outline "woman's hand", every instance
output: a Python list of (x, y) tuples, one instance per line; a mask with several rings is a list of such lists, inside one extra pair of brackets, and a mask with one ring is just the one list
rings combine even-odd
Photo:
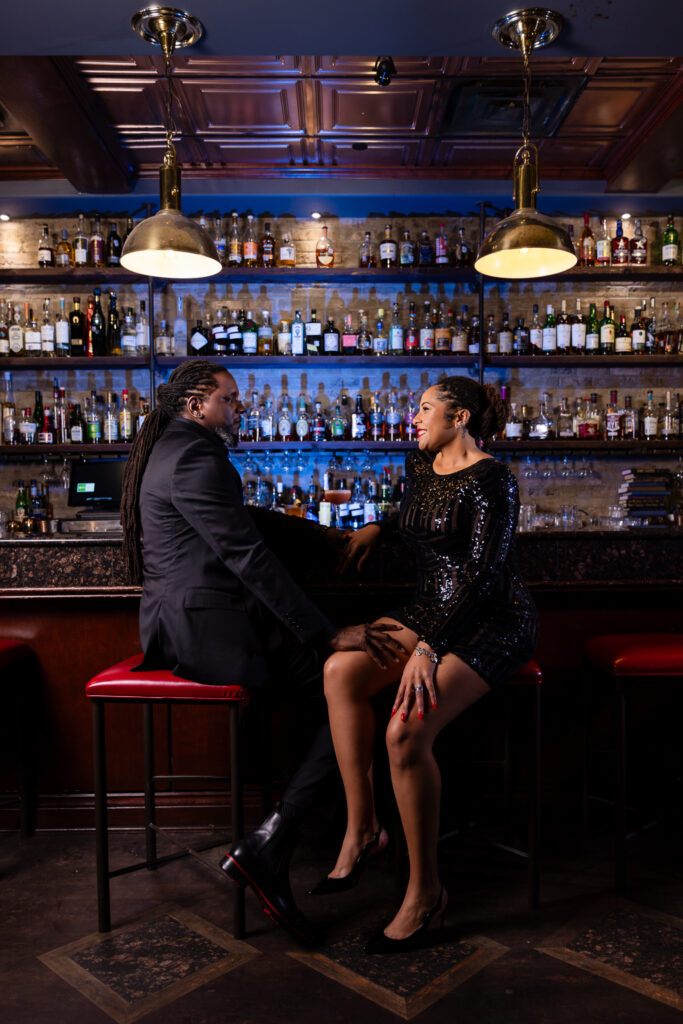
[(376, 542), (379, 538), (381, 531), (378, 524), (371, 523), (356, 531), (346, 531), (347, 542), (334, 573), (335, 576), (341, 575), (354, 565), (357, 570), (361, 569)]
[(330, 640), (330, 645), (334, 651), (365, 651), (379, 667), (386, 669), (391, 662), (400, 663), (407, 654), (406, 650), (389, 634), (402, 628), (399, 624), (392, 623), (367, 623), (340, 629)]
[(391, 713), (392, 717), (399, 712), (402, 720), (406, 722), (414, 702), (420, 721), (424, 719), (425, 711), (425, 695), (435, 710), (438, 704), (435, 683), (436, 664), (425, 654), (421, 655), (414, 653), (422, 649), (434, 655), (430, 646), (424, 641), (420, 641), (405, 666)]

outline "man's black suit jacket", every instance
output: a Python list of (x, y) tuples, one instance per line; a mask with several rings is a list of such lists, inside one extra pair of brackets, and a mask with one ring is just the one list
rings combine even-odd
[(140, 632), (146, 667), (165, 667), (186, 678), (211, 684), (232, 683), (248, 686), (261, 685), (266, 679), (264, 606), (302, 642), (326, 641), (335, 630), (328, 620), (306, 596), (267, 545), (244, 506), (240, 476), (227, 456), (225, 445), (217, 435), (194, 422), (179, 417), (171, 422), (154, 446), (143, 476), (140, 494), (144, 579), (140, 611)]

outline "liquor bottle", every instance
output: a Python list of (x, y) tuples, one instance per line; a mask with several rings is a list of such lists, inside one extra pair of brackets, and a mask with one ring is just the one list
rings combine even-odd
[[(97, 287), (93, 289), (94, 302), (93, 300), (93, 313), (90, 328), (92, 339), (92, 347), (94, 356), (104, 356), (110, 353), (108, 349), (108, 324), (105, 320), (101, 305), (100, 298), (101, 290)], [(116, 327), (116, 322), (114, 322), (114, 330)]]
[(643, 439), (651, 440), (657, 437), (658, 421), (657, 410), (654, 404), (652, 391), (647, 391), (647, 403), (643, 410), (641, 429), (641, 435)]
[(69, 429), (69, 439), (72, 444), (83, 443), (87, 435), (87, 428), (85, 427), (81, 412), (81, 408), (80, 404), (76, 404), (70, 408)]
[(580, 436), (589, 439), (599, 439), (604, 437), (604, 428), (602, 415), (598, 401), (598, 397), (597, 393), (591, 393), (590, 398), (586, 405), (583, 418), (580, 429)]
[(119, 428), (118, 411), (114, 401), (112, 391), (107, 392), (103, 421), (103, 439), (105, 443), (117, 443), (119, 439)]
[(94, 356), (92, 336), (92, 320), (94, 313), (94, 296), (89, 296), (87, 308), (84, 318), (84, 355), (89, 358)]
[(511, 355), (513, 352), (513, 332), (510, 326), (509, 319), (509, 314), (506, 310), (502, 315), (501, 325), (498, 331), (498, 353), (502, 355)]
[(415, 401), (415, 397), (413, 392), (409, 392), (408, 401), (403, 413), (403, 437), (405, 441), (415, 442), (417, 438), (417, 428), (413, 421), (418, 412), (418, 407)]
[(311, 309), (310, 319), (305, 323), (305, 333), (306, 355), (313, 356), (321, 354), (322, 345), (322, 325), (317, 319), (317, 310)]
[(187, 351), (187, 321), (184, 315), (183, 308), (183, 297), (179, 294), (176, 299), (176, 316), (173, 322), (173, 328), (174, 348), (179, 353), (183, 353)]
[(254, 218), (252, 214), (247, 214), (247, 223), (242, 242), (242, 247), (243, 265), (246, 267), (256, 267), (258, 262), (258, 246), (254, 228)]
[(126, 217), (126, 226), (124, 235), (122, 241), (122, 249), (128, 239), (134, 228), (134, 222), (132, 217)]
[(40, 356), (42, 350), (40, 329), (36, 318), (32, 309), (30, 309), (28, 303), (25, 303), (24, 338), (24, 347), (26, 356)]
[(96, 217), (89, 241), (89, 261), (92, 266), (97, 267), (103, 267), (105, 264), (105, 252), (104, 239), (101, 233), (100, 219)]
[(568, 407), (568, 400), (564, 396), (561, 400), (557, 421), (557, 434), (558, 438), (571, 438), (575, 437), (574, 424), (574, 418)]
[(376, 252), (372, 237), (371, 232), (365, 231), (364, 238), (359, 247), (359, 259), (358, 266), (361, 268), (371, 268), (376, 266)]
[(605, 301), (604, 306), (604, 314), (599, 326), (600, 330), (600, 335), (599, 352), (603, 355), (613, 355), (615, 352), (615, 326), (609, 301)]
[(236, 211), (232, 211), (231, 217), (232, 221), (228, 238), (228, 247), (227, 258), (228, 266), (233, 267), (237, 267), (242, 264), (243, 256), (242, 241), (238, 223), (238, 215)]
[(275, 265), (275, 240), (271, 232), (271, 222), (265, 222), (264, 231), (259, 244), (259, 265), (263, 268), (273, 268)]
[(353, 328), (353, 320), (351, 314), (345, 314), (344, 319), (344, 325), (341, 337), (341, 354), (348, 355), (355, 355), (357, 351), (357, 333)]
[(512, 354), (520, 356), (527, 356), (530, 352), (530, 333), (524, 322), (524, 317), (518, 317), (516, 326), (512, 334)]
[(109, 292), (109, 305), (107, 317), (106, 350), (101, 354), (106, 354), (114, 356), (121, 356), (121, 337), (120, 318), (117, 306), (117, 293), (113, 290)]
[(280, 327), (277, 336), (277, 355), (292, 355), (292, 335), (290, 322), (286, 320), (281, 320)]
[(329, 436), (331, 440), (344, 440), (346, 436), (346, 425), (339, 402), (334, 408), (329, 420)]
[(409, 302), (409, 316), (408, 325), (404, 340), (404, 345), (406, 354), (417, 354), (419, 350), (419, 333), (417, 327), (417, 316), (414, 302)]
[(80, 308), (80, 298), (74, 296), (73, 303), (73, 308), (70, 312), (68, 317), (69, 323), (70, 345), (70, 355), (76, 357), (85, 355), (84, 332), (84, 315)]
[(493, 355), (498, 354), (498, 337), (497, 330), (495, 326), (493, 314), (489, 314), (487, 320), (484, 352), (488, 355)]
[(453, 327), (451, 334), (451, 352), (454, 354), (466, 354), (468, 350), (468, 343), (467, 330), (463, 316), (458, 316)]
[(209, 333), (211, 354), (219, 355), (223, 356), (227, 354), (228, 348), (228, 338), (227, 307), (216, 307), (214, 319), (211, 325)]
[(600, 231), (596, 243), (596, 264), (599, 266), (609, 266), (611, 259), (611, 239), (607, 227), (607, 220), (602, 218)]
[(379, 266), (385, 268), (390, 269), (396, 267), (398, 260), (398, 246), (392, 235), (392, 229), (390, 224), (385, 224), (384, 237), (380, 243), (379, 248)]
[(437, 324), (434, 333), (434, 350), (440, 354), (445, 354), (451, 352), (451, 325), (452, 313), (446, 310), (444, 303), (440, 303)]
[(291, 325), (291, 347), (293, 356), (302, 356), (306, 353), (305, 334), (305, 325), (302, 319), (301, 310), (295, 310), (295, 318)]
[(238, 310), (232, 310), (230, 322), (227, 326), (227, 351), (228, 355), (242, 355), (242, 343), (241, 322)]
[(28, 494), (23, 480), (18, 480), (18, 490), (15, 505), (15, 520), (22, 524), (29, 516), (29, 507)]
[(634, 310), (634, 319), (630, 329), (631, 343), (631, 349), (634, 354), (644, 354), (646, 350), (646, 334), (645, 323), (641, 316), (641, 308), (637, 306)]
[(378, 311), (378, 318), (376, 322), (376, 330), (372, 342), (372, 353), (379, 356), (384, 356), (388, 354), (388, 345), (389, 345), (387, 332), (385, 328), (384, 309), (380, 308)]
[(594, 266), (596, 259), (596, 247), (595, 238), (590, 227), (589, 213), (584, 213), (584, 224), (580, 238), (579, 245), (579, 261), (581, 266)]
[(274, 354), (274, 343), (273, 328), (270, 322), (270, 316), (268, 310), (262, 310), (262, 321), (257, 330), (257, 352), (259, 356), (265, 356)]
[(260, 409), (260, 439), (263, 441), (274, 441), (276, 427), (272, 399), (267, 399), (265, 403)]
[(117, 229), (117, 225), (115, 221), (111, 221), (109, 225), (109, 232), (106, 245), (106, 262), (107, 266), (119, 266), (122, 247), (122, 241)]
[(67, 357), (70, 353), (70, 345), (69, 324), (65, 315), (65, 300), (62, 296), (60, 299), (60, 305), (59, 312), (56, 317), (53, 330), (54, 334), (54, 349), (56, 357)]
[(22, 324), (21, 309), (19, 305), (11, 306), (10, 304), (9, 310), (12, 316), (12, 321), (8, 325), (8, 340), (9, 352), (11, 356), (16, 356), (24, 353), (24, 332)]
[(169, 321), (160, 318), (158, 325), (155, 329), (154, 336), (155, 354), (161, 356), (173, 356), (173, 351), (172, 343), (173, 341)]
[(123, 356), (137, 356), (137, 339), (134, 312), (132, 307), (127, 307), (124, 316), (121, 332), (121, 350)]
[(43, 405), (42, 394), (40, 390), (35, 390), (34, 393), (33, 419), (36, 425), (37, 431), (41, 431), (44, 420), (45, 413)]
[[(649, 315), (647, 319), (645, 328), (646, 332), (645, 347), (646, 354), (653, 355), (657, 353), (657, 323), (655, 305), (655, 296), (650, 296), (650, 304)], [(645, 315), (645, 310), (642, 314)]]
[[(149, 323), (146, 311), (146, 304), (145, 300), (140, 300), (139, 309), (136, 321), (136, 354), (139, 356), (147, 356), (150, 352), (150, 342)], [(179, 354), (183, 352), (183, 349), (177, 349)]]
[(333, 244), (328, 237), (328, 230), (327, 226), (323, 226), (321, 235), (316, 244), (315, 254), (316, 260), (316, 266), (323, 268), (333, 268), (335, 257)]
[(58, 395), (55, 404), (55, 442), (59, 444), (69, 443), (70, 435), (68, 417), (68, 408), (65, 389), (61, 387), (58, 390)]
[(634, 234), (630, 241), (630, 263), (633, 265), (646, 265), (648, 261), (648, 243), (646, 238), (642, 231), (641, 220), (635, 219), (635, 229)]
[(672, 395), (671, 391), (666, 391), (666, 401), (660, 433), (661, 438), (665, 440), (677, 440), (680, 435), (680, 418), (678, 402), (672, 400)]
[(465, 236), (465, 228), (461, 225), (458, 229), (458, 238), (455, 251), (455, 264), (461, 267), (468, 267), (472, 265), (472, 261), (473, 255), (472, 250)]
[(292, 418), (289, 403), (289, 397), (285, 391), (281, 397), (280, 409), (278, 414), (277, 431), (279, 439), (283, 441), (287, 441), (291, 438), (292, 430)]
[(418, 266), (433, 266), (433, 252), (430, 238), (426, 230), (422, 230), (420, 234), (418, 245)]
[(532, 321), (529, 332), (530, 352), (531, 356), (542, 354), (543, 348), (543, 330), (540, 322), (538, 305), (534, 304), (532, 308)]
[(145, 420), (150, 415), (150, 405), (144, 398), (140, 398), (139, 404), (139, 408), (136, 425), (136, 432), (138, 434)]
[(0, 300), (0, 357), (9, 356), (10, 351), (9, 346), (9, 329), (7, 309), (7, 304), (5, 300)]
[(392, 390), (390, 395), (385, 414), (385, 435), (387, 440), (391, 442), (396, 442), (403, 439), (403, 427), (398, 399), (396, 392)]
[(624, 440), (636, 440), (639, 436), (637, 412), (632, 406), (632, 396), (626, 395), (624, 401), (624, 408), (622, 412), (622, 436)]
[(399, 306), (396, 301), (393, 305), (392, 321), (389, 331), (389, 352), (393, 355), (398, 354), (402, 354), (404, 350), (404, 343), (403, 345), (404, 334), (403, 327), (400, 320), (399, 310)]
[(245, 356), (257, 355), (258, 349), (258, 335), (256, 326), (252, 316), (252, 311), (247, 311), (240, 324), (242, 337), (242, 349)]
[(55, 356), (55, 326), (51, 319), (50, 306), (50, 298), (45, 298), (43, 308), (43, 320), (40, 328), (41, 344), (41, 354), (47, 357), (51, 357)]
[(314, 407), (311, 417), (310, 425), (311, 437), (314, 442), (324, 441), (326, 436), (327, 426), (324, 414), (323, 415), (322, 404), (320, 400), (315, 400)]
[(468, 335), (468, 353), (474, 355), (480, 355), (481, 333), (479, 315), (474, 313), (469, 324)]
[(294, 267), (296, 264), (296, 258), (295, 245), (290, 232), (286, 231), (282, 234), (279, 247), (278, 264), (281, 267)]
[(371, 397), (371, 403), (368, 416), (369, 422), (369, 439), (376, 442), (385, 440), (385, 421), (384, 410), (382, 406), (381, 397), (379, 392), (375, 392)]
[(121, 442), (128, 443), (132, 442), (133, 438), (133, 419), (131, 410), (129, 404), (129, 398), (127, 389), (123, 389), (121, 397), (121, 406), (119, 410), (119, 437)]
[(323, 336), (323, 353), (326, 355), (339, 355), (341, 352), (341, 340), (339, 331), (336, 329), (333, 318), (328, 318), (326, 327)]
[(359, 310), (360, 328), (357, 337), (357, 350), (359, 355), (369, 355), (372, 351), (372, 336), (369, 330), (367, 314), (364, 310)]
[(664, 265), (671, 266), (679, 264), (679, 238), (678, 233), (674, 225), (674, 215), (670, 214), (667, 219), (667, 223), (662, 242), (662, 261)]
[(435, 265), (449, 265), (448, 240), (444, 224), (439, 224), (439, 231), (435, 239)]
[(668, 345), (668, 340), (670, 336), (671, 330), (668, 317), (668, 302), (662, 302), (662, 310), (655, 333), (656, 345), (656, 354), (662, 355), (667, 353)]
[(586, 319), (582, 312), (581, 305), (581, 299), (576, 298), (576, 309), (570, 320), (570, 341), (571, 351), (576, 354), (584, 354), (586, 350), (586, 340), (587, 326)]
[(557, 320), (557, 350), (559, 354), (568, 354), (571, 350), (571, 324), (566, 307), (566, 299), (561, 299), (561, 310)]
[(511, 440), (522, 439), (522, 421), (517, 412), (517, 404), (514, 402), (510, 402), (510, 410), (505, 425), (505, 437)]
[(214, 232), (213, 239), (214, 243), (220, 263), (224, 266), (226, 263), (226, 250), (227, 246), (226, 237), (223, 229), (221, 216), (217, 216), (214, 220)]
[(195, 323), (195, 327), (191, 330), (188, 341), (188, 350), (187, 354), (190, 356), (203, 356), (209, 354), (210, 350), (210, 342), (202, 320), (198, 318)]
[(612, 265), (619, 266), (628, 265), (630, 254), (630, 244), (628, 239), (624, 236), (621, 218), (616, 220), (616, 234), (611, 243), (611, 259)]
[(48, 230), (48, 224), (42, 224), (42, 233), (38, 245), (38, 266), (41, 268), (46, 268), (54, 266), (54, 255), (51, 241)]
[(246, 426), (243, 440), (251, 442), (257, 442), (261, 440), (261, 415), (258, 398), (258, 392), (254, 390), (251, 394), (251, 404), (246, 408), (245, 419)]
[(419, 354), (423, 356), (433, 354), (435, 345), (435, 333), (432, 321), (430, 301), (425, 301), (423, 305), (423, 319), (419, 334)]
[(16, 443), (16, 405), (15, 407), (11, 372), (5, 371), (3, 379), (3, 394), (0, 412), (1, 413), (2, 435), (2, 443), (10, 445)]
[(622, 412), (618, 404), (616, 390), (610, 390), (610, 399), (605, 412), (605, 439), (611, 441), (616, 441), (621, 439), (622, 435)]
[(548, 303), (547, 308), (545, 321), (543, 325), (542, 336), (542, 351), (544, 355), (555, 354), (557, 351), (557, 320), (554, 313), (554, 307)]
[(600, 348), (600, 325), (597, 317), (596, 304), (591, 302), (589, 309), (589, 314), (586, 329), (586, 354), (591, 355), (599, 354)]
[(621, 314), (619, 325), (616, 332), (615, 339), (615, 350), (616, 354), (633, 354), (632, 338), (631, 334), (627, 327), (625, 314)]
[(404, 229), (399, 249), (399, 264), (401, 268), (406, 269), (414, 267), (416, 258), (415, 245), (410, 237), (410, 232)]
[(88, 237), (86, 231), (85, 221), (82, 212), (78, 216), (78, 221), (73, 243), (74, 263), (76, 267), (83, 267), (88, 265), (89, 259), (89, 254)]
[(547, 413), (548, 397), (545, 393), (540, 404), (538, 416), (531, 420), (529, 428), (529, 438), (536, 440), (546, 440), (553, 436), (551, 420)]
[[(35, 444), (37, 437), (37, 426), (33, 418), (31, 408), (28, 407), (21, 410), (21, 418), (18, 424), (18, 443), (22, 445)], [(3, 430), (3, 444), (11, 443), (5, 436), (5, 432)], [(8, 433), (12, 433), (9, 429), (8, 424)]]
[(351, 434), (352, 440), (366, 440), (368, 433), (368, 423), (366, 415), (363, 408), (363, 403), (362, 394), (357, 394), (355, 408), (352, 414), (351, 421)]
[(68, 231), (64, 228), (61, 232), (61, 237), (56, 247), (55, 254), (55, 265), (61, 268), (70, 268), (73, 264), (73, 250), (68, 238)]

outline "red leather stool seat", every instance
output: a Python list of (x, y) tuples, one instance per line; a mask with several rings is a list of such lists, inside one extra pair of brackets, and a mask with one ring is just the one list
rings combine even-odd
[(10, 639), (0, 638), (0, 668), (6, 667), (28, 656), (31, 652), (30, 648), (20, 641)]
[(615, 676), (674, 676), (683, 675), (683, 634), (616, 634), (597, 636), (588, 641), (585, 648), (586, 656), (593, 665)]
[(541, 684), (543, 680), (542, 670), (534, 660), (530, 660), (509, 678), (505, 680), (504, 685), (517, 684)]
[(140, 654), (113, 665), (94, 676), (86, 685), (86, 696), (90, 698), (147, 701), (166, 701), (173, 700), (199, 702), (203, 700), (249, 703), (249, 695), (246, 689), (238, 685), (210, 685), (197, 683), (177, 676), (168, 670), (132, 671), (143, 662)]

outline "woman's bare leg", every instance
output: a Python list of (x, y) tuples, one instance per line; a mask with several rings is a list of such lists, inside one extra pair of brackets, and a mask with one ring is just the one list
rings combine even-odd
[(437, 856), (441, 786), (441, 776), (433, 754), (433, 744), (439, 732), (468, 707), (489, 691), (489, 687), (476, 672), (455, 655), (447, 654), (436, 670), (437, 709), (426, 708), (424, 721), (420, 721), (413, 705), (405, 723), (396, 715), (390, 722), (387, 731), (387, 741), (393, 786), (407, 843), (410, 866), (409, 882), (401, 907), (384, 932), (389, 938), (400, 939), (412, 934), (422, 923), (425, 912), (436, 904), (441, 888), (438, 875)]
[[(337, 652), (328, 659), (325, 666), (325, 693), (328, 704), (332, 736), (345, 790), (347, 805), (347, 828), (342, 847), (330, 877), (343, 877), (350, 872), (361, 849), (373, 836), (377, 828), (371, 781), (372, 754), (375, 734), (375, 717), (370, 698), (381, 690), (398, 682), (405, 662), (393, 663), (383, 670), (364, 652)], [(405, 628), (391, 634), (406, 650), (406, 657), (414, 648), (417, 638), (414, 632)], [(377, 621), (392, 622), (396, 620), (384, 618)]]

